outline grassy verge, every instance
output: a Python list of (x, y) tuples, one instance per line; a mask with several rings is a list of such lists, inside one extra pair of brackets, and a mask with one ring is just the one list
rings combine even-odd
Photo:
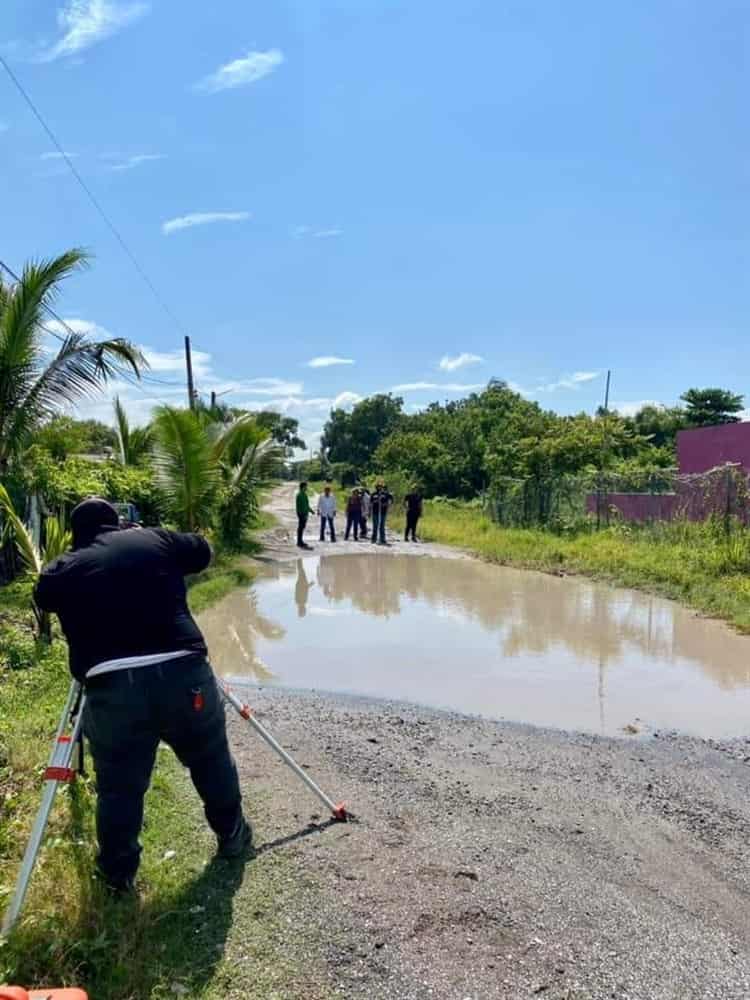
[(498, 526), (472, 506), (432, 502), (426, 504), (420, 533), (424, 539), (460, 547), (492, 562), (545, 571), (581, 574), (613, 583), (650, 591), (675, 599), (703, 613), (725, 619), (744, 632), (750, 632), (750, 531), (738, 527), (726, 536), (720, 525), (681, 522), (643, 526), (621, 525), (598, 532), (586, 532), (571, 536), (560, 536), (534, 529), (508, 529)]
[[(214, 843), (189, 780), (169, 750), (160, 751), (147, 801), (138, 897), (117, 901), (109, 900), (93, 877), (95, 849), (93, 780), (88, 776), (60, 789), (21, 919), (8, 941), (0, 943), (0, 981), (26, 985), (80, 985), (93, 1000), (162, 1000), (179, 996), (211, 1000), (229, 997), (263, 1000), (306, 995), (295, 987), (300, 963), (288, 939), (288, 926), (282, 914), (291, 910), (296, 884), (284, 855), (269, 850), (248, 865), (214, 860)], [(44, 649), (34, 644), (29, 611), (30, 581), (21, 581), (0, 590), (0, 911), (6, 906), (41, 795), (41, 775), (69, 684), (65, 644), (58, 639)], [(205, 607), (232, 588), (251, 579), (239, 556), (220, 555), (211, 568), (191, 581), (190, 601), (194, 611)], [(267, 804), (254, 794), (249, 813), (257, 819)]]

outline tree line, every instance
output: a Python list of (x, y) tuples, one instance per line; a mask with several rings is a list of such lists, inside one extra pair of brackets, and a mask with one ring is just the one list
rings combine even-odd
[(494, 379), (484, 389), (461, 400), (431, 404), (418, 413), (406, 414), (402, 397), (382, 393), (361, 401), (350, 411), (333, 409), (323, 431), (319, 458), (313, 463), (300, 463), (295, 471), (301, 476), (338, 475), (345, 484), (371, 474), (393, 475), (416, 481), (427, 496), (474, 498), (501, 477), (539, 480), (603, 469), (625, 475), (636, 470), (662, 470), (676, 466), (675, 443), (679, 429), (738, 421), (744, 397), (721, 388), (689, 389), (681, 397), (682, 406), (666, 407), (645, 404), (633, 417), (601, 409), (594, 415), (583, 413), (563, 417), (512, 390), (505, 381)]

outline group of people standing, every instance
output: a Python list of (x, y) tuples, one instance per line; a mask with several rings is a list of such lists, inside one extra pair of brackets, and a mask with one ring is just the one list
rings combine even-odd
[[(364, 487), (355, 487), (346, 500), (346, 526), (344, 539), (348, 540), (352, 534), (355, 541), (368, 539), (368, 523), (372, 544), (386, 545), (386, 523), (389, 511), (394, 503), (394, 498), (382, 481), (378, 481), (372, 493)], [(323, 493), (318, 496), (317, 511), (320, 521), (320, 542), (325, 541), (327, 531), (331, 542), (336, 542), (335, 521), (337, 510), (337, 501), (329, 481), (325, 486)], [(308, 482), (301, 482), (296, 498), (296, 511), (298, 520), (297, 546), (304, 549), (312, 548), (303, 540), (308, 519), (313, 510), (307, 490)], [(415, 485), (405, 499), (406, 521), (405, 540), (417, 541), (416, 532), (417, 523), (422, 513), (422, 497)]]

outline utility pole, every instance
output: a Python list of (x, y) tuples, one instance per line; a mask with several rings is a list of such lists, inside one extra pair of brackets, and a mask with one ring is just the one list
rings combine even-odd
[(216, 403), (216, 392), (212, 389), (210, 396), (210, 407), (212, 411), (215, 409)]
[(611, 370), (608, 370), (607, 373), (605, 394), (604, 411), (606, 415), (608, 412), (608, 408), (610, 388)]
[(187, 377), (187, 383), (189, 406), (192, 411), (195, 407), (195, 391), (194, 387), (192, 366), (190, 338), (187, 334), (184, 338), (185, 354)]

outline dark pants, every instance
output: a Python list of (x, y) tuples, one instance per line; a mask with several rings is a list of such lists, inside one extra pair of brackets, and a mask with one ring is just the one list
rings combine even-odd
[(308, 515), (297, 514), (298, 521), (297, 534), (297, 546), (302, 547), (304, 543), (303, 535), (307, 524)]
[(416, 513), (407, 512), (406, 517), (406, 521), (405, 540), (408, 541), (410, 533), (413, 541), (416, 541), (416, 529), (420, 514)]
[(336, 541), (334, 522), (334, 518), (330, 516), (326, 517), (321, 516), (320, 521), (320, 541), (324, 541), (326, 522), (329, 529), (330, 539), (333, 543)]
[(360, 533), (363, 538), (367, 538), (367, 517), (361, 514), (360, 521)]
[(361, 515), (357, 512), (347, 512), (347, 520), (345, 534), (345, 540), (348, 540), (352, 529), (354, 533), (354, 540), (357, 541), (361, 522)]
[(387, 511), (383, 511), (373, 508), (372, 515), (372, 523), (371, 540), (374, 544), (378, 539), (381, 544), (385, 544), (386, 539), (385, 530)]
[(223, 701), (208, 661), (200, 654), (158, 664), (102, 675), (87, 684), (84, 725), (96, 772), (97, 804), (98, 866), (108, 884), (117, 887), (126, 885), (137, 872), (141, 850), (138, 839), (143, 819), (143, 804), (160, 740), (166, 741), (189, 772), (203, 803), (207, 821), (220, 840), (231, 836), (241, 819), (241, 796), (236, 768), (228, 747)]

